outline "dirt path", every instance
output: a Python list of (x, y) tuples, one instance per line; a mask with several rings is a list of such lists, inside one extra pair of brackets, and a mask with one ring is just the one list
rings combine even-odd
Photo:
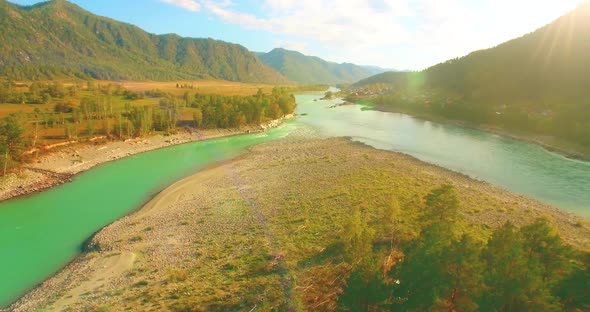
[(80, 298), (83, 298), (87, 294), (98, 291), (108, 283), (114, 279), (119, 278), (126, 272), (132, 269), (137, 256), (135, 253), (129, 252), (125, 252), (120, 254), (111, 256), (104, 258), (97, 258), (88, 263), (88, 269), (92, 273), (83, 280), (78, 286), (69, 290), (57, 301), (47, 308), (51, 310), (60, 311), (71, 305)]

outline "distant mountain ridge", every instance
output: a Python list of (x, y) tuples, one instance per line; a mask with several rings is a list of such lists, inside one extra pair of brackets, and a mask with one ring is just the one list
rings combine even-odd
[(372, 74), (370, 75), (375, 75), (386, 72), (399, 72), (399, 70), (390, 68), (383, 68), (378, 66), (368, 65), (359, 65), (362, 67)]
[(257, 53), (260, 60), (276, 70), (292, 81), (305, 84), (329, 84), (352, 83), (375, 74), (387, 70), (374, 66), (363, 66), (347, 63), (340, 64), (326, 61), (318, 57), (305, 55), (301, 53), (280, 48), (277, 48), (267, 53)]
[(392, 85), (406, 82), (406, 77), (412, 72), (397, 72), (389, 71), (374, 75), (356, 82), (350, 86), (354, 89), (361, 88), (369, 85), (376, 84), (387, 84)]
[(15, 80), (32, 79), (49, 79), (64, 76), (73, 76), (98, 79), (159, 80), (211, 78), (245, 82), (287, 83), (288, 79), (264, 64), (251, 52), (242, 46), (211, 39), (201, 39), (185, 38), (173, 34), (159, 35), (148, 33), (135, 26), (95, 15), (65, 0), (55, 0), (27, 7), (15, 5), (4, 0), (0, 1), (0, 76), (7, 76)]

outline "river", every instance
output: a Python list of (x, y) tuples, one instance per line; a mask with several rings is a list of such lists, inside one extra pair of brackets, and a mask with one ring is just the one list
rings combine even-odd
[(20, 296), (29, 289), (53, 274), (80, 253), (83, 242), (99, 229), (138, 208), (154, 194), (173, 182), (196, 172), (203, 167), (240, 155), (250, 146), (283, 137), (292, 131), (296, 126), (294, 122), (290, 122), (264, 133), (236, 136), (180, 145), (157, 150), (106, 163), (74, 177), (73, 181), (40, 193), (0, 203), (0, 307), (8, 304)]
[(299, 118), (299, 122), (313, 127), (321, 136), (347, 136), (376, 148), (400, 152), (413, 156), (421, 160), (465, 174), (473, 178), (494, 184), (512, 192), (522, 194), (579, 215), (590, 217), (590, 162), (572, 160), (558, 154), (545, 150), (541, 146), (478, 130), (465, 128), (417, 119), (403, 114), (377, 111), (358, 105), (351, 105), (327, 108), (342, 102), (338, 100), (328, 101), (315, 101), (314, 95), (303, 95), (298, 98), (299, 112), (308, 114)]
[(284, 137), (298, 128), (312, 129), (320, 137), (346, 136), (377, 148), (402, 152), (422, 160), (442, 166), (497, 185), (514, 192), (532, 197), (586, 217), (590, 216), (590, 163), (571, 160), (546, 151), (539, 146), (480, 131), (418, 120), (406, 115), (369, 110), (357, 105), (329, 108), (340, 101), (319, 101), (320, 94), (297, 95), (298, 112), (307, 114), (265, 133), (244, 135), (186, 144), (153, 151), (104, 164), (75, 177), (74, 181), (41, 193), (0, 203), (0, 307), (8, 304), (54, 273), (79, 253), (85, 240), (102, 227), (139, 207), (156, 192), (175, 181), (215, 162), (230, 159), (242, 153), (250, 146)]

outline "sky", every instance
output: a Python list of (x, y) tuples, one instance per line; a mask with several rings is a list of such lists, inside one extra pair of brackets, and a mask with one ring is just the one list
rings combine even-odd
[[(376, 65), (386, 68), (402, 70), (420, 70), (449, 59), (462, 56), (479, 49), (489, 48), (511, 39), (519, 37), (545, 25), (575, 8), (583, 0), (339, 0), (166, 0), (69, 0), (85, 9), (99, 15), (134, 24), (154, 34), (176, 33), (182, 36), (217, 39), (240, 44), (252, 51), (267, 52), (277, 47), (294, 50), (335, 62), (348, 62), (363, 65)], [(41, 1), (35, 0), (10, 0), (17, 4), (30, 5)]]

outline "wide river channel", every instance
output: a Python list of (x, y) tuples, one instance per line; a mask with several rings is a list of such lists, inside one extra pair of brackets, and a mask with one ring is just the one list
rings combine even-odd
[(216, 162), (233, 158), (245, 152), (251, 146), (285, 137), (297, 129), (306, 129), (321, 137), (335, 137), (346, 136), (377, 148), (405, 153), (427, 162), (450, 169), (556, 206), (567, 211), (590, 218), (590, 163), (572, 160), (546, 151), (539, 146), (480, 131), (419, 120), (406, 115), (373, 111), (358, 105), (331, 107), (341, 101), (320, 101), (321, 93), (297, 95), (298, 113), (306, 114), (265, 133), (243, 135), (186, 144), (157, 150), (106, 163), (75, 177), (73, 182), (36, 194), (0, 203), (0, 307), (5, 306), (54, 273), (80, 253), (84, 242), (97, 230), (138, 208), (154, 194), (174, 182)]

